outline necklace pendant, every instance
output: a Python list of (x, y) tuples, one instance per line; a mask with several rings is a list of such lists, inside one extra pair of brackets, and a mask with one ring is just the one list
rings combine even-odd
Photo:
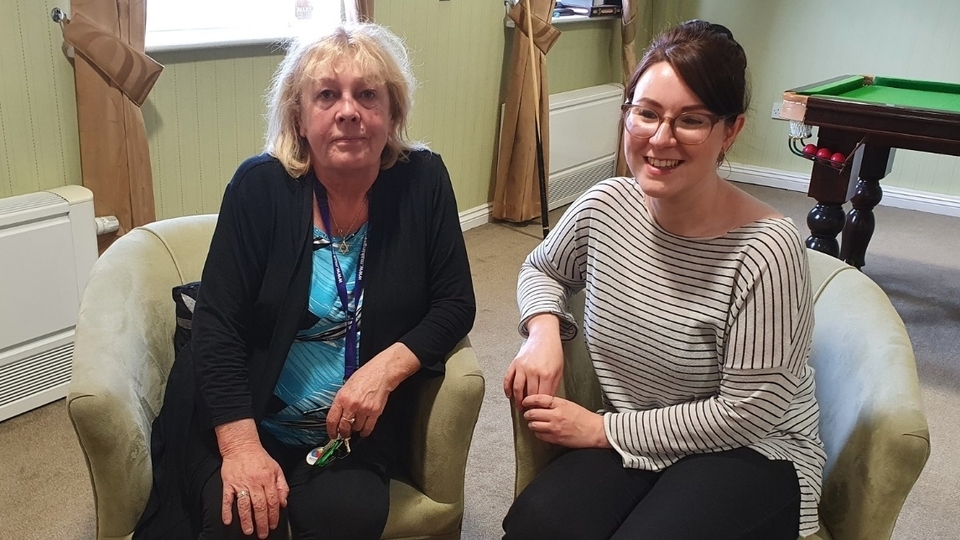
[(349, 252), (350, 247), (345, 238), (341, 240), (341, 241), (338, 248), (339, 252), (344, 255), (348, 254)]

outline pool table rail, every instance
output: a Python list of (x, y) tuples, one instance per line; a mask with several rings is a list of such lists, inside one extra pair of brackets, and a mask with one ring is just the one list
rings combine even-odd
[(960, 156), (960, 114), (932, 109), (893, 106), (848, 99), (832, 96), (810, 96), (788, 91), (784, 93), (780, 117), (825, 129), (859, 133), (864, 136), (864, 143), (918, 151)]

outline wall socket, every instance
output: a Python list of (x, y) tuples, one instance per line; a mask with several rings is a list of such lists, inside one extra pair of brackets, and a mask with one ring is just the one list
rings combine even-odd
[(782, 101), (775, 101), (772, 106), (771, 114), (771, 118), (777, 120), (785, 120), (779, 116), (780, 114), (782, 106)]

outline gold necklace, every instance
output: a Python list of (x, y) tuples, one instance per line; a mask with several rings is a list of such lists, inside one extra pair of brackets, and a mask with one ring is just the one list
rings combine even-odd
[[(345, 255), (349, 253), (350, 247), (348, 240), (352, 239), (353, 235), (348, 236), (344, 234), (344, 229), (340, 227), (331, 209), (330, 213), (337, 231), (337, 235), (342, 239), (338, 245), (334, 242), (341, 254)], [(366, 197), (359, 207), (353, 218), (347, 231), (352, 231), (358, 217), (364, 207), (364, 203), (366, 202)]]

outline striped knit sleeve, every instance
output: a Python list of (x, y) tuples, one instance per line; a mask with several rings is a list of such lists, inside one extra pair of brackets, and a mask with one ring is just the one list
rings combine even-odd
[(798, 393), (802, 391), (813, 326), (812, 297), (809, 286), (809, 268), (805, 251), (794, 228), (771, 228), (768, 234), (759, 237), (745, 250), (742, 266), (738, 274), (725, 330), (726, 342), (718, 343), (721, 380), (718, 393), (708, 398), (649, 410), (606, 413), (604, 419), (607, 437), (616, 450), (626, 458), (658, 466), (658, 456), (678, 458), (688, 454), (730, 449), (755, 443), (775, 430)]
[(548, 235), (527, 257), (520, 269), (517, 288), (517, 300), (520, 312), (519, 331), (524, 338), (528, 336), (527, 323), (533, 316), (544, 313), (552, 313), (559, 316), (561, 339), (570, 340), (577, 335), (577, 322), (567, 308), (567, 301), (570, 295), (584, 287), (586, 268), (590, 208), (592, 197), (589, 190), (571, 205)]

